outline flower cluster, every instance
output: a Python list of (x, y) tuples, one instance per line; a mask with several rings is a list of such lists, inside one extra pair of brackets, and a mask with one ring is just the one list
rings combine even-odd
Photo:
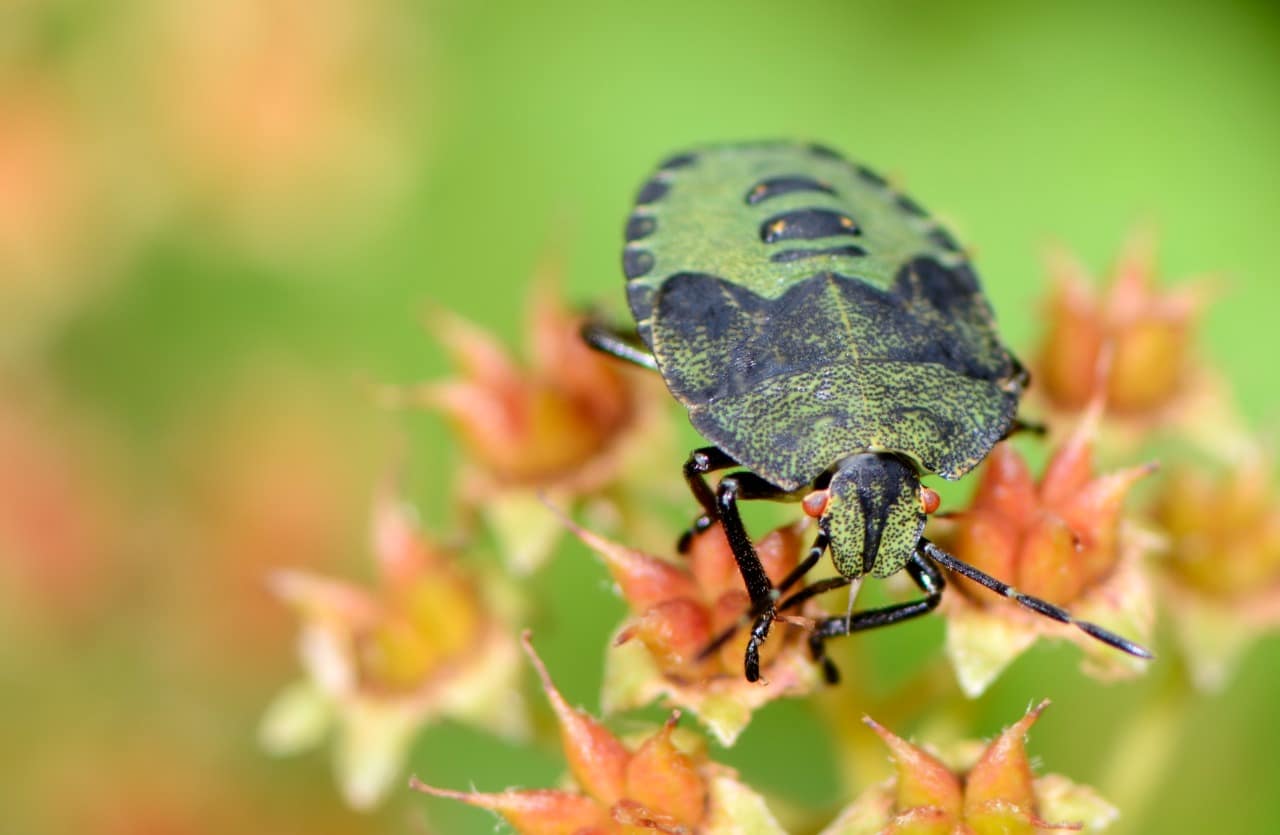
[[(1280, 577), (1275, 461), (1236, 411), (1230, 390), (1197, 354), (1193, 339), (1198, 319), (1209, 298), (1206, 281), (1188, 282), (1171, 291), (1156, 288), (1154, 238), (1147, 232), (1132, 236), (1117, 264), (1110, 285), (1101, 294), (1090, 288), (1077, 264), (1062, 256), (1055, 261), (1055, 286), (1037, 370), (1044, 397), (1063, 415), (1081, 408), (1090, 395), (1089, 380), (1101, 389), (1107, 417), (1120, 419), (1106, 427), (1124, 449), (1150, 442), (1171, 462), (1144, 503), (1149, 535), (1141, 536), (1130, 523), (1128, 545), (1122, 520), (1120, 547), (1162, 552), (1163, 558), (1148, 565), (1130, 563), (1156, 578), (1194, 685), (1207, 689), (1220, 688), (1251, 639), (1280, 625), (1275, 596)], [(1134, 627), (1150, 620), (1147, 592), (1118, 578), (1104, 599), (1114, 607), (1127, 608)], [(1090, 559), (1073, 562), (1072, 576), (1090, 577)]]
[(617, 517), (628, 511), (616, 493), (629, 478), (641, 483), (652, 473), (653, 449), (662, 445), (657, 383), (588, 348), (579, 335), (584, 318), (567, 310), (555, 292), (550, 278), (536, 282), (528, 325), (528, 362), (525, 368), (493, 336), (454, 314), (434, 314), (430, 328), (459, 368), (459, 377), (406, 388), (384, 387), (380, 390), (386, 403), (415, 404), (447, 416), (469, 458), (457, 491), (465, 510), (478, 512), (499, 540), (502, 553), (516, 573), (530, 573), (542, 564), (555, 546), (561, 527), (543, 499), (568, 507), (582, 500), (600, 500), (612, 505), (604, 515)]
[(1038, 392), (1056, 408), (1070, 412), (1082, 410), (1095, 396), (1099, 366), (1107, 364), (1102, 385), (1107, 413), (1146, 422), (1172, 417), (1179, 401), (1187, 395), (1190, 382), (1198, 378), (1191, 349), (1196, 317), (1207, 301), (1203, 283), (1195, 283), (1167, 292), (1155, 287), (1155, 237), (1148, 229), (1132, 234), (1116, 264), (1108, 288), (1097, 291), (1085, 268), (1067, 253), (1058, 251), (1051, 260), (1052, 292), (1047, 307), (1047, 325), (1036, 363)]
[(909, 743), (867, 717), (864, 722), (881, 737), (893, 755), (896, 777), (868, 791), (849, 807), (821, 835), (913, 835), (917, 833), (972, 833), (976, 835), (1054, 831), (1101, 831), (1116, 819), (1118, 812), (1090, 788), (1076, 785), (1058, 774), (1035, 778), (1023, 739), (1049, 702), (1045, 700), (985, 746), (976, 743), (957, 745), (942, 755)]
[(427, 724), (445, 717), (458, 719), (517, 740), (529, 731), (517, 681), (518, 669), (515, 645), (493, 599), (485, 597), (486, 583), (448, 551), (426, 539), (417, 528), (411, 511), (388, 487), (374, 507), (373, 542), (381, 588), (373, 592), (349, 583), (296, 571), (278, 572), (271, 581), (277, 594), (300, 611), (304, 624), (298, 647), (309, 677), (281, 693), (262, 720), (261, 737), (265, 748), (276, 753), (290, 753), (316, 744), (331, 727), (337, 731), (336, 765), (344, 793), (352, 806), (368, 807), (379, 801), (401, 772), (411, 739)]
[[(684, 554), (660, 555), (633, 545), (642, 535), (627, 522), (652, 501), (653, 485), (677, 475), (653, 450), (665, 441), (654, 380), (589, 351), (578, 336), (584, 319), (566, 310), (544, 282), (533, 299), (528, 362), (519, 362), (494, 338), (456, 316), (436, 314), (432, 328), (461, 371), (456, 379), (378, 390), (385, 403), (423, 406), (447, 417), (465, 454), (457, 495), (468, 535), (480, 527), (493, 536), (508, 574), (527, 575), (541, 565), (566, 527), (601, 558), (630, 611), (604, 650), (603, 712), (612, 715), (660, 702), (676, 712), (660, 729), (632, 743), (565, 701), (525, 639), (559, 723), (573, 785), (567, 788), (480, 793), (413, 784), (417, 790), (495, 811), (520, 833), (663, 833), (783, 832), (762, 799), (709, 757), (696, 735), (676, 729), (676, 718), (686, 710), (722, 745), (731, 747), (766, 702), (813, 693), (824, 678), (810, 650), (812, 629), (829, 613), (817, 588), (775, 618), (760, 651), (761, 681), (747, 682), (742, 667), (754, 617), (737, 561), (719, 524), (689, 539)], [(1153, 440), (1174, 438), (1204, 404), (1201, 366), (1190, 341), (1202, 297), (1197, 290), (1166, 294), (1154, 288), (1150, 239), (1140, 237), (1121, 260), (1112, 286), (1098, 299), (1062, 261), (1034, 373), (1050, 415), (1043, 467), (1032, 467), (1034, 441), (998, 444), (978, 470), (973, 496), (961, 509), (937, 515), (937, 494), (922, 492), (930, 539), (958, 560), (1015, 588), (1004, 597), (953, 570), (940, 612), (947, 622), (945, 648), (961, 692), (976, 698), (1038, 637), (1068, 638), (1083, 649), (1086, 673), (1107, 680), (1138, 676), (1150, 665), (1095, 638), (1110, 632), (1141, 644), (1153, 641), (1157, 593), (1181, 613), (1175, 630), (1196, 684), (1219, 686), (1251, 636), (1280, 622), (1280, 542), (1272, 459), (1240, 440), (1219, 475), (1178, 459), (1158, 478)], [(395, 782), (416, 731), (441, 717), (458, 718), (514, 738), (528, 731), (516, 673), (511, 608), (499, 602), (505, 579), (485, 574), (420, 534), (400, 499), (386, 491), (375, 507), (375, 544), (381, 587), (375, 592), (300, 572), (278, 573), (273, 588), (304, 614), (302, 652), (309, 679), (283, 693), (263, 722), (263, 740), (272, 751), (296, 750), (336, 727), (339, 772), (349, 803), (370, 806)], [(1118, 813), (1095, 792), (1054, 776), (1034, 778), (1022, 740), (1043, 704), (987, 745), (967, 744), (938, 752), (914, 746), (867, 719), (894, 755), (898, 776), (865, 792), (821, 831), (825, 834), (1102, 830)], [(781, 526), (752, 543), (774, 586), (793, 581), (814, 532), (803, 521)], [(904, 718), (912, 701), (860, 688), (868, 713)], [(818, 831), (813, 815), (796, 814), (803, 830)], [(837, 719), (835, 737), (849, 745), (846, 722)], [(844, 767), (859, 771), (869, 759), (850, 756)], [(875, 674), (855, 668), (855, 682)], [(590, 515), (590, 528), (569, 514)]]
[[(940, 521), (942, 540), (957, 557), (1010, 583), (1023, 592), (1071, 609), (1074, 614), (1141, 641), (1149, 639), (1154, 615), (1152, 592), (1140, 560), (1152, 545), (1152, 537), (1137, 530), (1123, 516), (1125, 498), (1134, 484), (1154, 471), (1149, 463), (1098, 476), (1093, 473), (1092, 448), (1101, 413), (1097, 403), (1071, 435), (1056, 447), (1038, 483), (1034, 481), (1025, 460), (1008, 444), (997, 445), (986, 462), (969, 508)], [(1095, 670), (1117, 675), (1142, 673), (1145, 662), (1116, 652), (1074, 629), (1032, 613), (961, 578), (956, 578), (962, 594), (949, 597), (948, 650), (963, 689), (972, 696), (981, 693), (1007, 664), (1041, 635), (1054, 634), (1077, 641), (1088, 653)]]
[[(761, 649), (761, 671), (767, 687), (745, 681), (743, 673), (744, 652), (750, 631), (742, 620), (751, 607), (728, 541), (719, 526), (693, 538), (682, 563), (626, 547), (570, 523), (577, 536), (603, 558), (632, 614), (615, 634), (607, 655), (603, 698), (606, 712), (643, 706), (664, 695), (670, 704), (692, 710), (722, 744), (731, 745), (758, 707), (777, 698), (811, 692), (822, 678), (809, 656), (805, 630), (780, 621)], [(776, 529), (755, 544), (769, 578), (777, 584), (797, 566), (802, 548), (802, 524)], [(737, 628), (736, 634), (710, 654), (706, 652), (722, 635)], [(815, 603), (805, 610), (811, 615), (821, 614)]]
[(737, 780), (732, 770), (712, 763), (697, 742), (677, 737), (678, 713), (635, 745), (628, 745), (587, 712), (571, 707), (559, 692), (525, 635), (524, 644), (560, 725), (560, 737), (575, 787), (563, 790), (510, 790), (497, 794), (453, 791), (429, 786), (413, 778), (410, 785), (426, 793), (454, 799), (499, 813), (521, 835), (626, 835), (653, 832), (675, 835), (695, 832), (716, 835), (745, 832), (782, 835), (782, 831), (761, 798)]
[[(738, 259), (780, 243), (834, 231), (855, 239), (770, 250), (783, 271), (863, 263), (872, 285), (897, 243), (927, 240), (933, 263), (898, 247), (909, 267), (863, 290), (924, 315), (930, 336), (881, 316), (854, 348), (865, 360), (871, 342), (928, 344), (928, 359), (974, 374), (971, 337), (1000, 353), (986, 304), (949, 235), (897, 189), (863, 168), (853, 190), (797, 169), (724, 193), (771, 216), (736, 248), (718, 246), (716, 209), (676, 233), (682, 179), (709, 157), (671, 157), (642, 189), (626, 225), (627, 303), (639, 315), (632, 364), (582, 339), (597, 323), (563, 295), (567, 272), (557, 257), (536, 269), (517, 342), (433, 303), (422, 326), (447, 371), (351, 387), (348, 375), (399, 343), (393, 331), (423, 257), (449, 273), (451, 294), (506, 293), (486, 236), (515, 251), (546, 221), (524, 204), (544, 176), (493, 164), (502, 132), (459, 156), (435, 135), (458, 103), (480, 114), (503, 81), (502, 66), (443, 96), (465, 67), (456, 55), (512, 55), (557, 82), (568, 71), (519, 15), (493, 27), (456, 15), (452, 4), (360, 3), (359, 0), (18, 1), (0, 13), (0, 659), (15, 686), (5, 749), (23, 767), (5, 801), (5, 831), (436, 833), (435, 810), (494, 812), (517, 832), (555, 835), (942, 835), (1153, 829), (1142, 816), (1192, 719), (1228, 713), (1213, 699), (1241, 681), (1248, 653), (1280, 628), (1280, 472), (1275, 437), (1251, 425), (1200, 338), (1219, 287), (1208, 277), (1164, 275), (1155, 234), (1144, 227), (1121, 241), (1112, 265), (1098, 270), (1059, 249), (1048, 260), (1045, 296), (1034, 312), (997, 304), (1004, 324), (1033, 321), (1019, 346), (1030, 379), (1007, 438), (953, 489), (932, 483), (877, 521), (890, 482), (859, 484), (855, 503), (836, 477), (844, 456), (869, 450), (913, 460), (925, 473), (932, 456), (863, 439), (785, 497), (749, 447), (783, 456), (795, 438), (862, 417), (939, 430), (927, 416), (875, 398), (885, 381), (906, 378), (892, 346), (884, 362), (822, 367), (834, 339), (832, 295), (728, 292), (732, 317), (658, 279), (701, 267), (677, 256), (704, 237), (714, 242), (727, 283), (743, 280)], [(1064, 656), (1084, 674), (1070, 685), (1089, 707), (1071, 718), (1099, 790), (1036, 772), (1023, 741), (1047, 701), (986, 742), (971, 741), (976, 723), (1060, 680)], [(696, 441), (672, 392), (715, 391), (725, 372), (790, 417), (766, 431), (744, 416)], [(492, 772), (460, 773), (447, 754), (481, 736), (486, 766), (558, 735), (566, 773), (505, 789)], [(679, 310), (694, 333), (748, 333), (777, 356), (737, 350), (716, 368), (713, 351), (667, 352), (662, 319)], [(901, 225), (888, 250), (880, 219), (801, 208), (863, 191), (893, 194)], [(722, 443), (723, 456), (694, 456), (714, 494), (717, 478), (735, 478), (749, 536), (678, 465), (693, 445)], [(412, 450), (423, 429), (446, 454), (378, 484), (392, 436)], [(599, 695), (598, 711), (571, 707), (532, 648), (528, 627), (581, 657), (547, 656), (559, 682)], [(474, 239), (437, 259), (437, 240), (480, 211)], [(849, 374), (863, 396), (844, 414), (828, 383)], [(949, 424), (994, 439), (980, 407)], [(1266, 333), (1234, 360), (1264, 367)], [(708, 512), (682, 545), (668, 548), (693, 512)], [(379, 331), (358, 353), (337, 334)], [(360, 283), (374, 263), (403, 281)], [(453, 36), (464, 28), (490, 49), (460, 49)], [(335, 789), (313, 792), (315, 771), (330, 768)], [(311, 751), (314, 761), (285, 768), (278, 758)], [(961, 383), (931, 402), (965, 402)], [(245, 752), (244, 728), (257, 728), (257, 751)]]
[(1280, 628), (1280, 516), (1276, 509), (1280, 500), (1273, 457), (1261, 448), (1216, 468), (1180, 466), (1169, 472), (1154, 502), (1153, 517), (1169, 540), (1162, 578), (1175, 629), (1195, 683), (1207, 689), (1220, 690), (1248, 644), (1259, 634)]

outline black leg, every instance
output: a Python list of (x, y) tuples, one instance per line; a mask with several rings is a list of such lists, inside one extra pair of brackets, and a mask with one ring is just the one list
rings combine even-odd
[(736, 466), (738, 462), (717, 447), (710, 446), (694, 450), (684, 464), (683, 475), (692, 493), (704, 511), (680, 537), (677, 543), (677, 552), (686, 553), (694, 537), (710, 528), (717, 516), (717, 506), (715, 494), (704, 478), (705, 474), (714, 471)]
[(759, 646), (766, 638), (777, 612), (796, 605), (814, 594), (798, 599), (807, 589), (821, 586), (832, 581), (826, 579), (785, 600), (778, 606), (773, 606), (773, 598), (797, 583), (816, 564), (828, 546), (828, 535), (820, 531), (805, 557), (775, 588), (775, 593), (771, 595), (769, 605), (763, 610), (750, 609), (741, 620), (723, 631), (699, 653), (699, 660), (705, 659), (719, 650), (748, 622), (754, 619), (750, 640), (747, 648), (746, 659), (749, 680), (757, 680), (750, 676), (752, 656), (756, 659), (754, 667), (758, 679), (758, 662)]
[(824, 579), (809, 585), (797, 592), (783, 599), (776, 607), (777, 611), (781, 612), (798, 606), (812, 598), (846, 586), (852, 584), (853, 578), (838, 576)]
[[(777, 585), (777, 592), (781, 594), (801, 580), (817, 563), (829, 545), (829, 536), (825, 530), (820, 530), (814, 540), (805, 558), (798, 563)], [(788, 608), (785, 604), (778, 608)]]
[[(815, 661), (821, 663), (828, 682), (835, 683), (838, 679), (838, 673), (825, 652), (825, 641), (830, 638), (890, 625), (923, 615), (935, 609), (940, 602), (945, 585), (945, 581), (939, 569), (917, 551), (907, 563), (905, 567), (912, 579), (927, 596), (923, 599), (855, 613), (850, 615), (829, 617), (819, 621), (809, 639), (810, 650)], [(806, 589), (791, 598), (797, 598), (807, 593)], [(791, 605), (791, 599), (783, 603)]]
[[(782, 600), (776, 608), (780, 612), (799, 605), (811, 598), (849, 585), (853, 578), (838, 576), (819, 581)], [(816, 643), (810, 638), (810, 652), (815, 662), (821, 664), (825, 681), (832, 685), (839, 683), (839, 673), (834, 663), (826, 655), (820, 642)]]
[(590, 347), (649, 370), (659, 370), (652, 354), (643, 347), (637, 344), (638, 339), (620, 332), (602, 323), (589, 320), (581, 327), (582, 338)]
[[(739, 500), (776, 499), (788, 493), (751, 472), (741, 471), (728, 475), (720, 482), (715, 494), (715, 514), (720, 521), (751, 601), (751, 612), (757, 616), (744, 662), (746, 676), (749, 681), (756, 681), (759, 677), (758, 647), (767, 635), (774, 616), (774, 605), (777, 595), (742, 521), (737, 505)], [(693, 463), (704, 450), (700, 450), (690, 457)], [(690, 479), (690, 487), (698, 494), (694, 479)], [(788, 578), (793, 583), (798, 576), (793, 572)], [(698, 476), (696, 482), (706, 488), (704, 481)], [(716, 454), (724, 458), (729, 456), (716, 449)]]
[(1011, 425), (1000, 440), (1005, 440), (1017, 434), (1025, 432), (1042, 437), (1047, 433), (1047, 428), (1045, 424), (1033, 421), (1027, 421), (1020, 418), (1015, 418)]
[(786, 493), (753, 473), (743, 471), (731, 474), (722, 479), (716, 491), (716, 510), (750, 597), (753, 610), (763, 611), (772, 606), (775, 599), (772, 582), (767, 575), (742, 521), (738, 506), (738, 500), (775, 499)]
[(1025, 391), (1031, 385), (1031, 377), (1030, 373), (1022, 363), (1015, 357), (1010, 354), (1014, 370), (1014, 378), (1018, 383), (1021, 389)]
[(1075, 626), (1099, 641), (1134, 656), (1147, 659), (1155, 657), (1149, 650), (1093, 623), (1076, 619), (1068, 611), (1041, 599), (1023, 594), (1012, 587), (961, 561), (925, 539), (921, 539), (921, 547), (930, 559), (948, 570), (953, 571), (1015, 602), (1032, 611), (1057, 621)]

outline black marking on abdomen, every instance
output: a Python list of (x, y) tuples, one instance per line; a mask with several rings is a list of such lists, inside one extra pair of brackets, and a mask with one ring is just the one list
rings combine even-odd
[(867, 167), (858, 164), (855, 168), (858, 175), (865, 181), (874, 186), (883, 188), (887, 186), (887, 182), (885, 178)]
[(754, 205), (768, 199), (793, 192), (802, 191), (817, 192), (835, 196), (835, 190), (828, 184), (812, 178), (800, 175), (785, 175), (765, 179), (756, 184), (746, 195), (745, 200), (747, 204)]
[(656, 230), (656, 219), (652, 216), (636, 213), (631, 215), (628, 219), (625, 231), (625, 238), (628, 243), (650, 236)]
[(897, 204), (903, 211), (914, 216), (927, 218), (928, 214), (924, 208), (910, 198), (904, 195), (899, 195), (896, 199)]
[(893, 290), (903, 298), (917, 298), (927, 303), (948, 318), (971, 317), (973, 308), (981, 301), (981, 295), (976, 276), (968, 264), (947, 267), (931, 257), (920, 256), (907, 263), (895, 278)]
[[(710, 274), (694, 272), (680, 272), (668, 276), (663, 282), (656, 299), (657, 310), (655, 316), (669, 327), (673, 327), (692, 344), (700, 344), (700, 339), (710, 346), (729, 336), (731, 331), (741, 331), (744, 311), (732, 301), (739, 288), (723, 278)], [(752, 295), (748, 289), (741, 294)]]
[(811, 143), (808, 147), (810, 152), (815, 156), (838, 161), (844, 161), (844, 157), (839, 152), (824, 145), (816, 143)]
[(953, 252), (962, 252), (961, 248), (955, 240), (947, 231), (940, 227), (936, 227), (927, 233), (929, 240), (945, 250)]
[(623, 252), (623, 260), (624, 274), (628, 280), (634, 279), (644, 276), (652, 270), (655, 262), (654, 257), (650, 251), (642, 249), (625, 248)]
[(770, 256), (770, 261), (777, 263), (784, 263), (822, 256), (835, 256), (860, 257), (868, 255), (866, 250), (856, 245), (846, 245), (819, 249), (792, 249), (780, 251)]
[(693, 153), (683, 153), (671, 157), (662, 162), (658, 167), (663, 170), (674, 170), (687, 167), (696, 162), (697, 158), (697, 154)]
[(670, 187), (669, 183), (662, 179), (656, 177), (647, 182), (638, 193), (635, 201), (637, 205), (643, 205), (656, 202), (664, 197), (668, 191)]
[(787, 240), (801, 239), (808, 240), (843, 235), (855, 236), (861, 234), (861, 230), (853, 219), (839, 212), (830, 209), (811, 208), (792, 211), (773, 216), (764, 222), (760, 228), (760, 237), (766, 244)]
[(626, 292), (627, 300), (634, 317), (637, 322), (649, 319), (652, 314), (654, 293), (653, 288), (648, 284), (640, 282), (634, 282), (627, 285)]

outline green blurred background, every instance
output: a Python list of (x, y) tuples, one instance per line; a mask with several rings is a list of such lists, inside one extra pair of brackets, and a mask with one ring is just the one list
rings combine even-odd
[[(1212, 272), (1223, 288), (1202, 327), (1203, 348), (1234, 384), (1246, 415), (1275, 441), (1276, 226), (1280, 216), (1280, 11), (1272, 3), (760, 2), (397, 2), (326, 0), (10, 0), (0, 12), (0, 717), (0, 815), (6, 832), (421, 832), (424, 809), (434, 832), (492, 832), (488, 815), (403, 792), (373, 816), (342, 810), (324, 753), (276, 762), (255, 749), (254, 724), (273, 692), (297, 675), (291, 616), (262, 591), (262, 573), (281, 564), (366, 577), (365, 527), (370, 490), (406, 436), (412, 495), (432, 528), (447, 532), (450, 474), (459, 457), (439, 419), (381, 413), (365, 400), (360, 380), (410, 382), (444, 375), (448, 363), (420, 321), (428, 305), (452, 309), (517, 341), (531, 272), (550, 250), (561, 256), (569, 298), (621, 308), (620, 229), (634, 190), (661, 156), (695, 142), (781, 137), (816, 138), (895, 177), (970, 243), (1009, 342), (1027, 351), (1044, 287), (1043, 248), (1059, 240), (1102, 272), (1136, 222), (1160, 228), (1162, 273), (1172, 281)], [(1272, 638), (1258, 645), (1222, 695), (1194, 698), (1150, 803), (1124, 831), (1250, 833), (1280, 828), (1277, 758), (1280, 648)], [(971, 709), (974, 735), (989, 735), (1043, 695), (1056, 700), (1032, 736), (1046, 769), (1096, 784), (1107, 772), (1128, 723), (1150, 711), (1166, 677), (1109, 687), (1080, 676), (1071, 647), (1036, 648)], [(595, 708), (604, 637), (623, 612), (597, 562), (575, 543), (531, 583), (539, 603), (537, 643), (570, 699)], [(797, 805), (833, 809), (843, 800), (819, 720), (798, 703), (769, 706), (725, 759), (753, 785)], [(448, 724), (421, 735), (411, 765), (426, 781), (457, 788), (551, 785), (563, 763), (552, 746), (518, 749)], [(942, 629), (936, 619), (864, 638), (882, 668), (937, 652)]]

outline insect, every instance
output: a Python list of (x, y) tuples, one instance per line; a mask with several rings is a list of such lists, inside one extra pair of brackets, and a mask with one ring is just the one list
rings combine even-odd
[[(642, 187), (626, 223), (623, 261), (628, 302), (636, 324), (635, 337), (592, 322), (583, 331), (591, 346), (660, 373), (674, 396), (686, 407), (692, 424), (712, 445), (691, 452), (683, 475), (703, 511), (680, 544), (718, 521), (722, 525), (750, 596), (752, 624), (744, 661), (746, 679), (759, 679), (759, 650), (778, 614), (817, 594), (872, 576), (883, 578), (905, 569), (925, 597), (914, 601), (820, 619), (810, 634), (810, 648), (832, 682), (838, 674), (823, 650), (824, 640), (921, 616), (938, 606), (945, 584), (941, 568), (954, 571), (1040, 614), (1072, 625), (1120, 651), (1149, 659), (1148, 650), (1044, 600), (1030, 597), (950, 555), (922, 535), (927, 515), (938, 508), (938, 495), (919, 481), (923, 473), (955, 481), (979, 464), (995, 444), (1020, 427), (1015, 414), (1029, 375), (998, 338), (992, 312), (968, 259), (950, 235), (918, 205), (873, 172), (819, 145), (764, 143), (701, 148), (669, 158)], [(740, 516), (740, 500), (799, 500), (817, 522), (816, 540), (796, 569), (775, 586), (765, 572)], [(784, 596), (828, 550), (839, 575)], [(736, 467), (712, 488), (707, 474)], [(707, 652), (733, 636), (729, 630)]]

